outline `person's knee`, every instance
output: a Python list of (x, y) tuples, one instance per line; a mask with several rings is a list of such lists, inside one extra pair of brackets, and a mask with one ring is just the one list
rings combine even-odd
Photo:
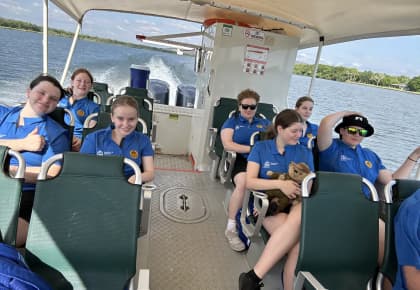
[(246, 174), (245, 172), (241, 172), (236, 175), (234, 179), (235, 183), (235, 188), (239, 191), (244, 192), (246, 188)]

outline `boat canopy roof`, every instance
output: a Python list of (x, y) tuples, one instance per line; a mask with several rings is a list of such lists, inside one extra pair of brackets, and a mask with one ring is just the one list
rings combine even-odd
[(265, 30), (274, 31), (284, 30), (289, 35), (295, 35), (300, 37), (300, 48), (317, 46), (322, 36), (325, 45), (366, 38), (420, 34), (420, 0), (355, 0), (351, 1), (329, 0), (316, 1), (310, 0), (284, 0), (280, 1), (266, 0), (220, 0), (216, 1), (198, 0), (58, 0), (49, 0), (81, 24), (85, 14), (91, 10), (102, 10), (133, 13), (173, 18), (200, 23), (204, 23), (207, 19), (227, 19)]

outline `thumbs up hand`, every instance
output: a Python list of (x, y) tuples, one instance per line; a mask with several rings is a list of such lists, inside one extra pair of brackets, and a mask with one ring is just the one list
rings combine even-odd
[(25, 150), (34, 152), (41, 151), (45, 145), (45, 138), (38, 133), (39, 130), (37, 126), (33, 131), (28, 134), (24, 139), (25, 145)]

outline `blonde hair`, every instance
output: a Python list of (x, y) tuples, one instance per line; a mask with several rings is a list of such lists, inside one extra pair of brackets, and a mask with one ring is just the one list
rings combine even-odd
[(113, 114), (115, 109), (118, 107), (123, 106), (128, 106), (132, 107), (137, 111), (137, 115), (139, 115), (138, 104), (136, 100), (136, 99), (131, 96), (126, 95), (122, 95), (122, 96), (117, 97), (114, 101), (111, 106), (111, 114)]

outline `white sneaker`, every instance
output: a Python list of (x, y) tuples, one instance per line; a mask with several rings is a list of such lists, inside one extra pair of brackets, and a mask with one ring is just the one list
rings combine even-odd
[(234, 230), (226, 230), (225, 233), (225, 235), (228, 241), (230, 246), (234, 251), (238, 251), (239, 252), (245, 250), (245, 246), (238, 236), (238, 233)]

